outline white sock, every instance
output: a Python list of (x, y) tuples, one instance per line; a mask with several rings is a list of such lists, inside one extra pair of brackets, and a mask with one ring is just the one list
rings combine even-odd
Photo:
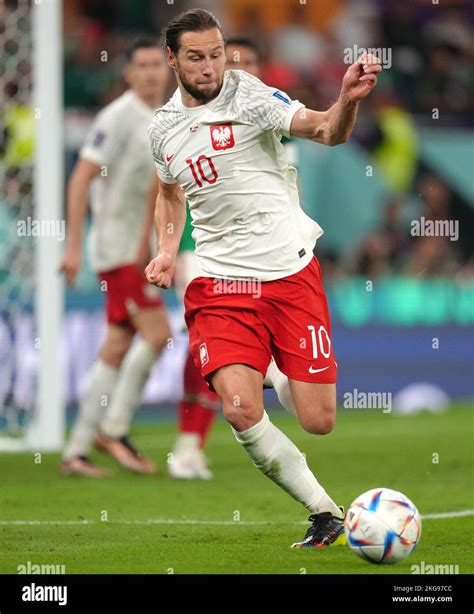
[(301, 503), (313, 514), (328, 512), (338, 517), (343, 517), (342, 512), (327, 494), (310, 470), (303, 455), (293, 443), (276, 427), (272, 424), (265, 410), (263, 418), (254, 426), (242, 432), (232, 429), (237, 440), (246, 450), (254, 465), (296, 500)]
[(110, 404), (107, 408), (103, 419), (100, 428), (103, 433), (110, 437), (118, 438), (128, 434), (133, 415), (140, 402), (143, 390), (153, 366), (159, 354), (157, 350), (141, 338), (128, 352), (121, 366), (118, 380)]
[(292, 415), (296, 417), (297, 415), (291, 394), (288, 378), (286, 375), (279, 370), (274, 360), (272, 359), (269, 365), (265, 378), (266, 382), (271, 383), (273, 386), (276, 392), (281, 405)]
[(68, 442), (66, 444), (63, 457), (67, 460), (82, 455), (87, 455), (101, 419), (104, 409), (109, 403), (119, 372), (117, 368), (113, 367), (98, 359), (92, 367), (88, 375), (88, 380), (80, 403), (77, 417)]

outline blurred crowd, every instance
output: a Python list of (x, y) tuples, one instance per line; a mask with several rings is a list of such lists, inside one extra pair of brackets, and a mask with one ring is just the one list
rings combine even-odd
[[(283, 90), (312, 108), (325, 109), (337, 98), (343, 73), (362, 49), (381, 49), (386, 68), (376, 88), (362, 108), (353, 138), (377, 163), (392, 194), (385, 207), (379, 229), (369, 234), (349, 257), (342, 258), (339, 254), (321, 253), (327, 272), (336, 276), (350, 274), (374, 276), (391, 274), (463, 276), (474, 272), (469, 228), (472, 223), (472, 208), (432, 169), (423, 168), (418, 157), (417, 129), (422, 126), (472, 128), (469, 117), (474, 100), (471, 66), (474, 55), (470, 3), (466, 0), (445, 0), (442, 5), (422, 0), (204, 0), (198, 2), (187, 0), (66, 0), (64, 4), (65, 61), (64, 84), (65, 105), (70, 115), (91, 114), (123, 92), (124, 84), (121, 77), (125, 48), (138, 33), (158, 33), (178, 11), (197, 6), (210, 9), (218, 16), (229, 35), (245, 35), (257, 42), (263, 62), (262, 80)], [(20, 167), (31, 163), (32, 141), (28, 127), (33, 121), (27, 103), (31, 84), (30, 49), (20, 33), (28, 28), (27, 0), (4, 0), (0, 5), (0, 81), (3, 111), (0, 117), (0, 158), (7, 170), (8, 194), (22, 189), (14, 186)], [(412, 237), (406, 223), (406, 202), (414, 196), (418, 199), (418, 214), (428, 220), (455, 219), (460, 220), (460, 240), (455, 242), (446, 237)]]
[[(69, 0), (65, 4), (66, 77), (65, 90), (67, 105), (98, 107), (108, 102), (120, 84), (120, 55), (129, 37), (135, 32), (159, 32), (176, 11), (197, 5), (214, 10), (221, 19), (227, 32), (245, 34), (259, 43), (264, 61), (263, 80), (300, 98), (310, 106), (325, 107), (338, 95), (341, 78), (347, 66), (347, 49), (389, 49), (390, 70), (384, 77), (384, 89), (396, 94), (397, 101), (412, 114), (431, 114), (434, 108), (443, 109), (443, 115), (456, 114), (449, 119), (464, 126), (474, 102), (473, 84), (469, 67), (474, 58), (470, 4), (467, 0), (445, 1), (441, 5), (423, 0), (317, 0), (203, 0), (199, 3), (179, 0), (172, 3), (142, 0)], [(109, 64), (109, 72), (104, 76), (104, 61)], [(107, 58), (101, 57), (102, 50), (107, 50)]]
[[(389, 199), (385, 206), (380, 227), (375, 231), (365, 236), (356, 251), (346, 258), (341, 260), (336, 259), (336, 268), (334, 268), (334, 258), (329, 258), (332, 277), (344, 274), (353, 274), (360, 275), (367, 279), (374, 279), (394, 273), (420, 278), (443, 276), (460, 281), (474, 275), (474, 260), (472, 254), (472, 235), (459, 229), (473, 229), (474, 217), (472, 210), (463, 208), (445, 182), (436, 174), (429, 172), (421, 173), (416, 182), (420, 204), (417, 218), (407, 222), (404, 212), (405, 196), (395, 196)], [(438, 236), (432, 236), (437, 227)]]

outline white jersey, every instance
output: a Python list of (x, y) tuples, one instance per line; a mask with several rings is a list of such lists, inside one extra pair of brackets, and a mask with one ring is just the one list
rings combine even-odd
[(179, 88), (167, 104), (155, 112), (149, 131), (153, 155), (160, 179), (167, 183), (179, 182), (189, 203), (197, 254), (204, 277), (255, 278), (265, 282), (296, 273), (310, 262), (316, 239), (324, 232), (300, 207), (296, 182), (296, 170), (288, 164), (284, 148), (280, 141), (282, 135), (288, 136), (293, 115), (305, 105), (289, 99), (286, 94), (264, 84), (257, 78), (241, 70), (227, 70), (218, 96), (208, 104), (193, 108), (184, 107)]
[(89, 238), (89, 254), (93, 270), (97, 272), (107, 271), (136, 261), (146, 211), (147, 199), (153, 173), (153, 162), (150, 157), (147, 130), (154, 111), (138, 98), (134, 92), (129, 90), (103, 109), (97, 116), (85, 144), (80, 153), (80, 157), (102, 167), (101, 173), (93, 180), (91, 187), (92, 226)]

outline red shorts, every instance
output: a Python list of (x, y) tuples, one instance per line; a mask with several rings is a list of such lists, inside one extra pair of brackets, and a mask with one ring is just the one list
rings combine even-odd
[(249, 365), (265, 376), (272, 354), (279, 369), (290, 378), (301, 381), (316, 383), (337, 383), (337, 369), (331, 339), (331, 328), (327, 299), (323, 288), (320, 267), (317, 259), (313, 258), (311, 262), (300, 272), (284, 278), (267, 282), (259, 282), (250, 280), (245, 283), (215, 278), (199, 277), (190, 282), (185, 295), (186, 321), (189, 330), (190, 346), (194, 361), (206, 378), (216, 370), (226, 365), (239, 363)]
[(139, 270), (135, 264), (130, 264), (105, 272), (99, 273), (98, 276), (101, 282), (101, 289), (106, 292), (106, 310), (108, 323), (125, 324), (130, 323), (130, 319), (139, 309), (163, 307), (163, 302), (158, 288), (149, 284), (144, 274)]

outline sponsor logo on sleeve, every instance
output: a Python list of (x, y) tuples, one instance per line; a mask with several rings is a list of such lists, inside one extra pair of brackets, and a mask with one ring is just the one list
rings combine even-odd
[(94, 137), (93, 144), (96, 147), (100, 147), (103, 142), (105, 139), (106, 135), (104, 132), (98, 131), (95, 135)]
[(288, 105), (291, 104), (291, 100), (289, 98), (279, 91), (277, 91), (273, 93), (273, 96), (277, 98)]

